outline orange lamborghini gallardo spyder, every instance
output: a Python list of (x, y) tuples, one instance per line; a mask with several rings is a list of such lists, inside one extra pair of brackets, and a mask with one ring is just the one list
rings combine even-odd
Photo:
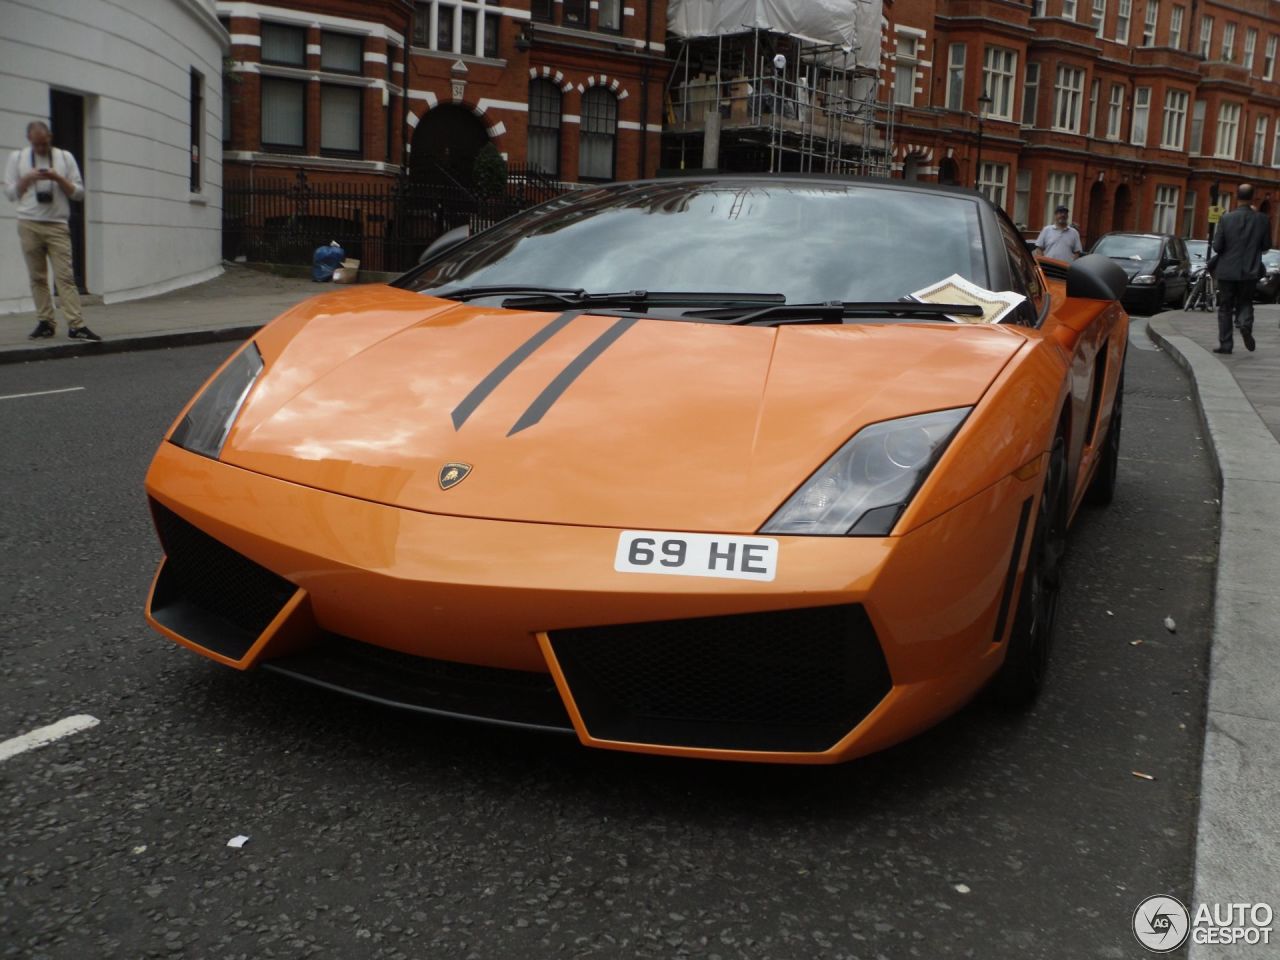
[(1084, 500), (1109, 501), (1116, 482), (1128, 317), (1117, 303), (1126, 275), (1105, 257), (1037, 264), (1007, 216), (972, 191), (894, 182), (773, 175), (639, 181), (574, 191), (429, 255), (399, 281), (326, 293), (295, 307), (261, 330), (220, 368), (183, 412), (159, 448), (145, 483), (164, 555), (147, 604), (147, 622), (173, 640), (231, 668), (264, 668), (386, 705), (516, 727), (573, 733), (587, 746), (709, 758), (802, 763), (838, 762), (884, 748), (938, 722), (986, 687), (1008, 704), (1030, 704), (1045, 680), (1067, 527)]

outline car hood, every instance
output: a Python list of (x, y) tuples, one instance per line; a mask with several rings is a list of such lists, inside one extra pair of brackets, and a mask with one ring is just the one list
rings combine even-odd
[[(474, 307), (382, 287), (381, 292), (328, 295), (294, 310), (258, 336), (267, 366), (223, 448), (223, 461), (287, 481), (409, 509), (454, 515), (552, 523), (684, 530), (755, 531), (816, 467), (866, 424), (922, 412), (975, 404), (1027, 337), (1013, 328), (945, 323), (749, 327)], [(464, 479), (450, 486), (446, 463), (471, 467)]]
[(1124, 269), (1130, 281), (1139, 274), (1154, 274), (1159, 264), (1159, 260), (1135, 260), (1123, 257), (1110, 258)]

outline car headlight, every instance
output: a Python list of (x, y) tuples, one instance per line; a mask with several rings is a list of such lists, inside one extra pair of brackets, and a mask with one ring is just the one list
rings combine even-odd
[(1131, 282), (1136, 285), (1152, 285), (1156, 283), (1156, 277), (1152, 274), (1140, 274), (1132, 278)]
[(263, 360), (255, 343), (251, 342), (235, 356), (194, 402), (170, 437), (171, 442), (189, 451), (217, 459), (228, 434), (250, 390), (263, 369)]
[(972, 408), (962, 407), (873, 424), (858, 432), (795, 492), (758, 532), (768, 534), (886, 536)]

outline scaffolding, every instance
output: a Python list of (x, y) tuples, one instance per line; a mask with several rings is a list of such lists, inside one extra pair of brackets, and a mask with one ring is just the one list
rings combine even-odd
[(756, 28), (739, 34), (683, 38), (667, 87), (668, 166), (750, 170), (820, 172), (888, 177), (891, 171), (894, 118), (893, 104), (877, 100), (878, 80), (876, 69), (860, 64), (851, 45), (818, 42), (772, 30)]

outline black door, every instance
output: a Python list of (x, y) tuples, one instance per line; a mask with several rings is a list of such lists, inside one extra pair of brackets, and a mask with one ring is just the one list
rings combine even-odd
[[(50, 90), (50, 113), (53, 145), (69, 152), (75, 157), (83, 178), (86, 165), (84, 150), (84, 98), (79, 95), (56, 90)], [(88, 293), (85, 281), (85, 235), (83, 203), (72, 202), (69, 223), (72, 241), (74, 274), (80, 293)]]

